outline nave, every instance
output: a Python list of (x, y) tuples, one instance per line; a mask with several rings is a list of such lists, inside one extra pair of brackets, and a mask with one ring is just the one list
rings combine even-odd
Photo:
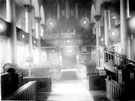
[[(87, 100), (102, 101), (110, 100), (115, 101), (135, 101), (135, 37), (135, 0), (0, 0), (0, 52), (1, 92), (0, 100), (13, 100), (32, 101), (61, 100), (65, 100), (69, 98), (76, 100), (86, 99)], [(69, 88), (68, 90), (64, 88)], [(63, 99), (63, 97), (67, 98)]]

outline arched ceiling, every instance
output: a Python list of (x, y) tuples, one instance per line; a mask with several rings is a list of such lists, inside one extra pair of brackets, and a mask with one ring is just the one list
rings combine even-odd
[(15, 0), (17, 6), (22, 8), (23, 6), (24, 8), (24, 4), (28, 4), (27, 3), (32, 5), (34, 7), (35, 11), (35, 16), (39, 16), (40, 15), (39, 12), (40, 14), (39, 7), (40, 9), (39, 4), (39, 0)]
[[(51, 13), (55, 14), (56, 12), (57, 2), (60, 3), (60, 7), (61, 9), (65, 9), (65, 1), (67, 0), (40, 0), (40, 6), (42, 4), (44, 7), (46, 15), (49, 15), (50, 13), (53, 14)], [(91, 13), (90, 12), (92, 1), (93, 0), (69, 0), (69, 5), (71, 9), (73, 9), (75, 5), (75, 3), (78, 3), (78, 6), (80, 13)], [(85, 14), (83, 14), (81, 14), (83, 15)], [(89, 14), (86, 14), (87, 15)]]
[[(48, 35), (60, 33), (66, 28), (66, 32), (71, 31), (69, 30), (70, 28), (72, 33), (75, 30), (79, 37), (78, 39), (80, 40), (83, 38), (88, 40), (86, 41), (90, 41), (90, 40), (95, 44), (94, 40), (95, 36), (90, 28), (87, 30), (83, 28), (82, 27), (79, 22), (80, 22), (83, 17), (87, 17), (92, 23), (96, 21), (95, 20), (94, 16), (96, 15), (100, 15), (102, 16), (102, 9), (101, 4), (102, 4), (107, 1), (107, 2), (110, 1), (112, 2), (112, 5), (110, 6), (112, 15), (115, 14), (119, 14), (119, 7), (117, 7), (119, 4), (118, 0), (67, 0), (69, 1), (69, 5), (70, 11), (74, 12), (74, 15), (69, 17), (71, 18), (69, 19), (62, 15), (60, 15), (61, 17), (58, 21), (57, 16), (57, 3), (61, 4), (60, 5), (60, 13), (64, 12), (64, 15), (67, 15), (65, 14), (66, 4), (65, 0), (30, 0), (31, 4), (34, 8), (32, 12), (32, 30), (35, 30), (35, 21), (34, 17), (41, 17), (41, 24), (45, 24), (46, 32)], [(22, 21), (26, 21), (24, 20), (26, 19), (22, 19), (22, 14), (23, 16), (25, 11), (24, 6), (24, 2), (29, 0), (14, 0), (16, 1), (17, 14), (17, 18), (16, 16), (18, 22)], [(55, 21), (56, 19), (56, 27), (53, 29), (55, 30), (49, 31), (47, 28), (46, 22), (50, 15), (51, 15), (52, 19), (53, 17)], [(75, 4), (78, 3), (78, 17), (76, 20), (75, 13)], [(56, 38), (52, 37), (55, 39), (58, 39)], [(56, 37), (58, 37), (57, 34)], [(25, 16), (23, 17), (25, 18)], [(71, 12), (70, 13), (71, 15)], [(19, 26), (19, 23), (18, 24)], [(62, 38), (63, 40), (63, 37)]]
[[(24, 3), (27, 2), (32, 2), (30, 3), (34, 6), (35, 12), (35, 16), (40, 16), (41, 15), (40, 12), (41, 14), (40, 10), (41, 6), (43, 6), (42, 9), (43, 7), (45, 12), (50, 12), (48, 11), (53, 12), (55, 12), (56, 14), (55, 10), (56, 12), (56, 8), (54, 7), (56, 7), (56, 3), (58, 2), (61, 3), (66, 1), (64, 0), (15, 0), (15, 1), (17, 5), (18, 6), (23, 7)], [(81, 14), (82, 12), (86, 14), (87, 16), (86, 12), (87, 13), (90, 11), (92, 2), (94, 0), (69, 0), (70, 2), (70, 6), (73, 7), (75, 3), (78, 3), (79, 9), (83, 11), (81, 12), (80, 10)], [(63, 4), (65, 5), (64, 2)]]

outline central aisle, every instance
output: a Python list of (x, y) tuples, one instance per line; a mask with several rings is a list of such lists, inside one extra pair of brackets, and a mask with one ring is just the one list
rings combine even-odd
[(73, 82), (75, 83), (71, 82), (66, 82), (68, 83), (60, 83), (53, 85), (52, 89), (53, 88), (51, 93), (47, 100), (48, 101), (94, 101), (88, 90), (85, 88), (81, 82)]
[(60, 81), (59, 79), (59, 81), (55, 81), (52, 85), (52, 93), (51, 91), (49, 98), (48, 96), (47, 101), (94, 101), (91, 95), (90, 94), (89, 90), (87, 88), (86, 84), (86, 80), (80, 80), (78, 76), (78, 72), (75, 70), (69, 70), (71, 71), (67, 70), (69, 71), (62, 71), (59, 76)]

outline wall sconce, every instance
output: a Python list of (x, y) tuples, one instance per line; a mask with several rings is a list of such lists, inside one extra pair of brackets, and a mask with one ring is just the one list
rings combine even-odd
[(22, 33), (22, 39), (26, 38), (25, 37), (24, 33), (23, 35)]

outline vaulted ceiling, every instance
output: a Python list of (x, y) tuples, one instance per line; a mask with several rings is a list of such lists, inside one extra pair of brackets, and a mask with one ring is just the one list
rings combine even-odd
[[(66, 4), (65, 5), (66, 0), (41, 0), (40, 3), (41, 4), (43, 5), (44, 9), (46, 14), (44, 15), (48, 16), (53, 15), (53, 17), (54, 17), (58, 16), (56, 15), (57, 11), (56, 12), (57, 8), (57, 3), (61, 4), (60, 5), (60, 9), (62, 9), (62, 10), (66, 8), (65, 6)], [(80, 14), (79, 17), (86, 15), (90, 17), (90, 11), (92, 3), (92, 0), (69, 0), (69, 8), (70, 10), (75, 9), (75, 5), (77, 2), (78, 6), (78, 9)]]
[[(90, 45), (95, 45), (95, 35), (94, 35), (91, 27), (90, 26), (91, 8), (92, 2), (93, 4), (92, 0), (41, 0), (40, 3), (42, 5), (43, 5), (45, 13), (46, 25), (45, 23), (46, 29), (46, 34), (44, 34), (43, 39), (44, 42), (49, 44), (49, 43), (57, 45), (62, 45), (62, 42), (64, 45), (69, 44), (75, 44), (79, 45), (83, 44)], [(54, 20), (56, 24), (55, 28), (49, 29), (48, 21), (50, 18)], [(60, 12), (59, 10), (60, 15), (60, 19), (58, 20), (57, 10), (57, 6), (58, 2), (60, 6)], [(81, 25), (87, 18), (88, 23), (88, 27), (87, 28), (83, 28), (86, 26)], [(75, 13), (76, 6), (75, 8), (76, 3), (78, 7), (78, 18), (76, 18)], [(66, 16), (66, 9), (68, 9), (69, 17), (68, 19)], [(67, 44), (67, 39), (69, 42), (69, 40), (72, 42), (68, 43)], [(74, 33), (75, 31), (75, 34), (74, 35), (70, 33)], [(65, 7), (68, 5), (68, 8)], [(68, 2), (68, 4), (65, 3)], [(65, 34), (62, 34), (63, 33)], [(53, 41), (54, 40), (56, 41)]]

